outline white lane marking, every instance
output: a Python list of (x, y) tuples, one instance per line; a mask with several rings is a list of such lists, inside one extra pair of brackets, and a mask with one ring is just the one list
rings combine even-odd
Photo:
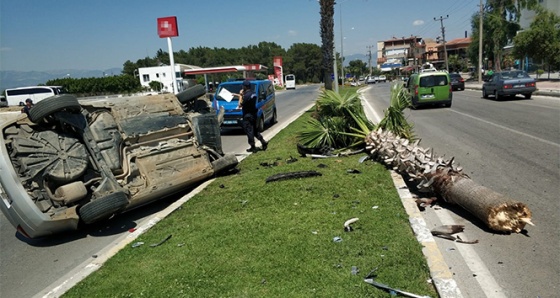
[[(469, 268), (476, 276), (476, 280), (487, 297), (498, 298), (506, 298), (507, 296), (502, 288), (494, 278), (489, 270), (473, 248), (473, 246), (466, 244), (459, 244), (455, 246)], [(451, 225), (456, 223), (449, 214), (448, 211), (442, 209), (441, 212), (437, 212), (435, 213), (443, 225)], [(469, 240), (464, 238), (462, 235), (463, 240)]]
[(365, 88), (361, 88), (358, 92), (359, 93), (363, 103), (369, 111), (369, 114), (366, 110), (366, 115), (370, 115), (375, 119), (372, 119), (378, 123), (381, 121), (381, 117), (379, 115), (368, 101), (365, 100), (365, 96), (363, 95), (364, 91), (368, 90), (371, 86), (369, 86)]
[(515, 130), (502, 125), (491, 122), (474, 116), (451, 109), (447, 110), (476, 120), (477, 120), (494, 126), (508, 131), (514, 133), (542, 142), (553, 146), (558, 147), (560, 148), (560, 144), (549, 141), (532, 135)]

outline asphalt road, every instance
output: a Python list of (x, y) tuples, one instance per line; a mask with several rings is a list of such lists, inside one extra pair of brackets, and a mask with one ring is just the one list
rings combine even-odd
[[(106, 223), (94, 226), (86, 230), (63, 234), (46, 239), (28, 240), (16, 234), (15, 229), (0, 212), (0, 298), (14, 298), (40, 296), (59, 284), (69, 276), (75, 274), (76, 268), (99, 256), (114, 246), (115, 242), (129, 234), (130, 229), (140, 226), (149, 221), (154, 214), (168, 206), (181, 196), (178, 195), (123, 214)], [(298, 86), (296, 90), (277, 92), (278, 123), (267, 129), (263, 134), (268, 141), (279, 130), (287, 125), (315, 101), (320, 85)], [(222, 139), (224, 153), (236, 153), (241, 157), (246, 154), (245, 150), (248, 146), (246, 138), (241, 130), (231, 129), (224, 129)]]
[[(465, 224), (465, 232), (459, 234), (465, 240), (479, 240), (479, 244), (461, 244), (438, 238), (436, 241), (464, 297), (558, 297), (560, 281), (560, 199), (560, 98), (534, 96), (530, 101), (520, 97), (514, 100), (498, 101), (481, 98), (481, 91), (455, 91), (452, 108), (425, 108), (417, 110), (406, 110), (407, 117), (414, 125), (415, 134), (421, 139), (420, 146), (434, 149), (436, 154), (454, 158), (475, 182), (527, 204), (532, 211), (535, 227), (528, 226), (522, 234), (503, 235), (491, 232), (478, 220), (458, 207), (441, 204), (445, 208), (428, 208), (423, 213), (429, 229), (444, 224)], [(389, 103), (389, 84), (368, 85), (364, 95), (377, 114), (382, 116)]]

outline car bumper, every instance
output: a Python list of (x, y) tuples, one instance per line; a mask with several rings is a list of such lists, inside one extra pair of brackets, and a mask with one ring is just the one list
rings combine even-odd
[(536, 91), (536, 87), (524, 87), (522, 88), (503, 89), (498, 93), (501, 95), (511, 95), (526, 94), (530, 94)]
[[(0, 134), (0, 209), (13, 226), (25, 236), (32, 238), (54, 234), (66, 230), (73, 230), (77, 229), (79, 220), (75, 212), (75, 208), (69, 208), (65, 214), (58, 214), (54, 216), (56, 219), (40, 211), (31, 198), (27, 193), (14, 169), (7, 151), (3, 134)], [(0, 127), (3, 131), (4, 124)]]

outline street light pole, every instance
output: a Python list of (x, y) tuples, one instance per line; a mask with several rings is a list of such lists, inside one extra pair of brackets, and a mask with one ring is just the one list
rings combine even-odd
[(483, 9), (482, 0), (480, 0), (480, 5), (479, 26), (479, 43), (478, 64), (479, 64), (478, 71), (478, 83), (482, 83), (482, 56), (483, 36)]
[[(344, 36), (343, 38), (342, 21), (342, 12), (341, 3), (339, 3), (340, 18), (340, 22), (341, 40), (341, 69), (342, 85), (344, 86), (345, 75), (344, 74), (344, 63), (343, 46), (343, 42)], [(338, 81), (337, 82), (338, 84)]]

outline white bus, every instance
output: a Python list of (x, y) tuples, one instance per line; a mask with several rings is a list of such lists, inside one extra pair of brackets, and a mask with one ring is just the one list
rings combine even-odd
[(31, 86), (27, 87), (23, 87), (8, 89), (5, 90), (7, 105), (10, 106), (22, 106), (25, 104), (25, 100), (29, 98), (33, 100), (33, 103), (36, 103), (40, 101), (45, 98), (60, 94), (66, 93), (61, 86)]
[(291, 74), (289, 74), (285, 76), (285, 83), (286, 89), (296, 89), (296, 82), (295, 75)]

